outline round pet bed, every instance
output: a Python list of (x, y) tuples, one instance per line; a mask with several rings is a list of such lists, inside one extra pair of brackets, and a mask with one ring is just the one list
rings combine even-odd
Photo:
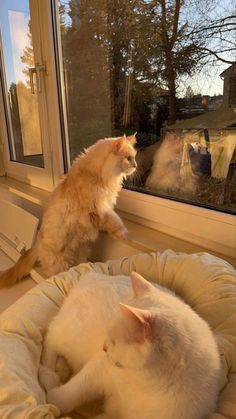
[(151, 281), (156, 282), (175, 291), (179, 295), (201, 316), (209, 323), (216, 337), (222, 361), (221, 389), (217, 411), (208, 419), (232, 419), (236, 417), (236, 270), (225, 261), (206, 253), (201, 253), (189, 255), (168, 250), (162, 253), (139, 254), (134, 256), (104, 263), (93, 263), (81, 264), (66, 272), (53, 277), (32, 289), (0, 315), (0, 418), (5, 419), (51, 419), (60, 417), (60, 413), (56, 407), (46, 403), (45, 394), (38, 381), (38, 374), (43, 338), (48, 322), (57, 311), (70, 290), (77, 282), (82, 274), (90, 270), (105, 273), (112, 275), (121, 274), (129, 275), (130, 271), (135, 270)]

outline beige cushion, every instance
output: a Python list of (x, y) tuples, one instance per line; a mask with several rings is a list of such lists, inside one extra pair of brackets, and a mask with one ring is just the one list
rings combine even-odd
[(55, 276), (39, 285), (30, 291), (4, 312), (0, 317), (0, 417), (6, 419), (39, 419), (60, 417), (57, 409), (53, 406), (45, 403), (45, 395), (38, 382), (38, 370), (41, 352), (43, 335), (50, 320), (57, 311), (69, 291), (77, 282), (81, 274), (93, 270), (114, 275), (122, 273), (128, 275), (132, 270), (136, 270), (148, 279), (170, 288), (185, 299), (201, 316), (207, 320), (215, 334), (222, 360), (222, 367), (221, 392), (217, 411), (210, 419), (236, 418), (236, 271), (226, 262), (209, 254), (203, 253), (189, 255), (173, 252), (169, 250), (162, 253), (141, 254), (104, 263), (89, 264), (81, 264), (65, 273)]

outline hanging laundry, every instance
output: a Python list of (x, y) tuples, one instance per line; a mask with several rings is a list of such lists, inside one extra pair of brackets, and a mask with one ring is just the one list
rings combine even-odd
[(226, 178), (229, 170), (229, 166), (236, 148), (236, 129), (230, 129), (228, 130), (221, 130), (219, 136), (219, 131), (213, 130), (209, 130), (210, 139), (209, 146), (210, 151), (211, 155), (211, 173), (212, 177), (217, 178)]

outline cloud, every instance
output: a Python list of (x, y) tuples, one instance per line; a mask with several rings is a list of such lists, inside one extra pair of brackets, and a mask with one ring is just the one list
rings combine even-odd
[(25, 15), (24, 12), (8, 10), (8, 14), (9, 22), (11, 39), (13, 59), (14, 67), (15, 80), (16, 84), (19, 80), (25, 81), (25, 75), (21, 72), (25, 67), (21, 60), (21, 56), (23, 55), (25, 47), (29, 45), (29, 39), (27, 35), (29, 30), (28, 26), (29, 20), (29, 15)]

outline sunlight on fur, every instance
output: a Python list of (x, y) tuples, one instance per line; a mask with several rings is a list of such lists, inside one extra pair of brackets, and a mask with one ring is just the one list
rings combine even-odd
[(76, 158), (66, 176), (53, 192), (43, 217), (42, 224), (37, 237), (35, 245), (22, 256), (14, 266), (0, 275), (0, 287), (10, 286), (22, 280), (36, 264), (40, 264), (40, 272), (43, 276), (48, 277), (63, 271), (79, 263), (88, 261), (90, 256), (90, 244), (96, 241), (99, 231), (105, 231), (120, 238), (126, 239), (128, 232), (122, 221), (114, 210), (118, 194), (122, 187), (123, 180), (135, 171), (137, 164), (135, 159), (136, 153), (134, 146), (136, 142), (135, 135), (124, 137), (102, 139), (87, 149)]
[[(131, 273), (131, 278), (123, 276), (110, 276), (91, 272), (84, 275), (65, 300), (63, 306), (50, 324), (44, 342), (40, 380), (47, 393), (47, 401), (57, 406), (63, 415), (81, 407), (85, 403), (94, 401), (101, 398), (105, 401), (101, 412), (96, 412), (94, 417), (102, 419), (136, 419), (142, 417), (146, 419), (202, 419), (214, 411), (219, 390), (218, 379), (220, 368), (220, 360), (215, 339), (207, 323), (202, 319), (186, 304), (169, 290), (150, 283), (135, 272)], [(69, 380), (60, 386), (60, 377), (55, 372), (57, 355), (63, 356), (74, 373)], [(83, 411), (83, 417), (92, 417)]]

